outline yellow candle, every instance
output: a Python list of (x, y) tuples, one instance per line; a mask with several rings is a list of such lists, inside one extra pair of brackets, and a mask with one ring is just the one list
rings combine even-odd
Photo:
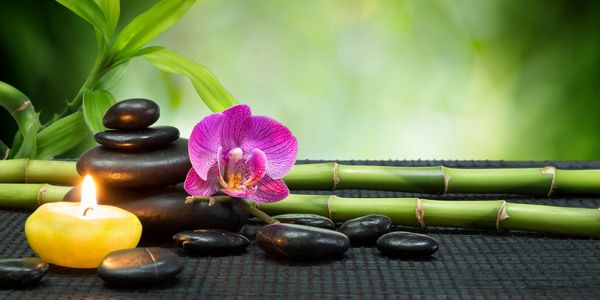
[(28, 218), (25, 224), (25, 231), (26, 237), (32, 249), (43, 261), (57, 265), (74, 268), (96, 268), (104, 257), (109, 253), (116, 250), (136, 247), (141, 237), (142, 229), (139, 219), (134, 215), (122, 209), (106, 205), (97, 205), (94, 184), (92, 178), (88, 175), (83, 182), (81, 203), (64, 202), (48, 203), (41, 206)]

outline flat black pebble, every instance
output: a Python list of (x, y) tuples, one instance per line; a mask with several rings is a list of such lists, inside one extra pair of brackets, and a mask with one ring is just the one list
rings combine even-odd
[(335, 229), (335, 223), (328, 218), (319, 215), (311, 214), (284, 214), (282, 215), (273, 216), (273, 218), (283, 223), (304, 225), (328, 229)]
[(144, 129), (127, 131), (119, 130), (112, 130), (96, 133), (93, 138), (100, 144), (106, 147), (127, 151), (139, 151), (151, 149), (156, 149), (166, 145), (178, 139), (180, 134), (177, 128), (169, 126), (158, 126)]
[(118, 102), (108, 109), (103, 118), (103, 123), (105, 127), (112, 129), (123, 129), (127, 130), (132, 129), (142, 129), (151, 125), (159, 119), (160, 113), (159, 106), (154, 102), (152, 100), (140, 98), (135, 98), (133, 99), (129, 99)]
[(350, 242), (347, 236), (332, 230), (302, 225), (290, 224), (270, 224), (260, 228), (256, 236), (256, 242), (260, 248), (268, 254), (276, 256), (282, 256), (294, 260), (317, 259), (322, 259), (338, 257), (344, 254), (350, 248)]
[(433, 238), (427, 235), (409, 232), (403, 232), (399, 231), (385, 234), (378, 239), (376, 243), (377, 249), (387, 256), (410, 257), (424, 257), (429, 256), (437, 251), (439, 247), (438, 242)]
[(181, 232), (173, 236), (173, 238), (178, 245), (189, 253), (201, 255), (223, 255), (240, 253), (244, 251), (250, 243), (248, 239), (242, 235), (236, 233), (223, 230), (209, 229), (202, 229), (198, 230)]
[(38, 258), (32, 257), (27, 258), (17, 259), (4, 259), (0, 260), (0, 286), (5, 287), (20, 287), (33, 285), (39, 283), (46, 273), (49, 266)]
[(122, 187), (141, 187), (163, 185), (167, 185), (180, 182), (184, 180), (191, 166), (188, 156), (187, 143), (187, 139), (179, 139), (174, 142), (162, 148), (152, 151), (137, 153), (129, 153), (116, 151), (105, 147), (96, 147), (89, 150), (82, 155), (77, 162), (77, 170), (81, 176), (88, 174), (92, 175), (96, 181), (105, 186)]
[(372, 214), (349, 220), (344, 223), (340, 226), (339, 231), (346, 235), (350, 238), (352, 245), (368, 245), (372, 244), (382, 235), (390, 231), (392, 227), (391, 219), (388, 216)]
[(101, 262), (98, 268), (98, 276), (108, 284), (123, 285), (149, 285), (164, 282), (177, 276), (183, 269), (182, 259), (171, 251), (162, 248), (152, 247), (150, 248), (138, 248), (119, 250), (109, 253)]

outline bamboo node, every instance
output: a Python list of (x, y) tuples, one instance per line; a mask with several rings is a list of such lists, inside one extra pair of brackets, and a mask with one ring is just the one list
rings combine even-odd
[(333, 167), (333, 191), (335, 191), (338, 183), (340, 182), (340, 179), (338, 170), (339, 164), (336, 162), (334, 162)]
[(552, 166), (548, 166), (541, 169), (540, 173), (543, 175), (552, 175), (551, 184), (549, 190), (547, 194), (548, 197), (552, 195), (555, 191), (556, 187), (556, 168)]
[(24, 176), (24, 182), (27, 183), (28, 183), (28, 176), (29, 162), (29, 158), (25, 158)]
[(445, 167), (443, 166), (441, 166), (441, 169), (444, 182), (444, 187), (443, 194), (447, 194), (449, 186), (450, 177), (445, 171)]
[(31, 101), (28, 99), (26, 100), (15, 110), (14, 110), (13, 114), (16, 113), (21, 112), (19, 111), (24, 111), (30, 104), (31, 106)]
[(422, 202), (422, 199), (418, 198), (417, 197), (415, 213), (417, 221), (418, 221), (422, 228), (425, 228), (426, 226), (424, 219), (425, 213)]
[(499, 209), (497, 214), (496, 223), (496, 227), (497, 231), (500, 231), (501, 230), (500, 225), (501, 222), (505, 220), (510, 218), (510, 217), (507, 213), (507, 203), (506, 201), (502, 201), (502, 204)]
[(331, 220), (333, 220), (332, 211), (332, 202), (335, 195), (330, 195), (327, 199), (327, 207), (328, 215)]
[(49, 190), (49, 186), (48, 184), (44, 184), (39, 190), (37, 196), (37, 200), (38, 206), (40, 206), (44, 204), (44, 199), (45, 193)]

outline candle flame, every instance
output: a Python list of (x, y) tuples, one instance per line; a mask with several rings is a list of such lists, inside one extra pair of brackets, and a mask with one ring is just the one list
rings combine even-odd
[(96, 207), (97, 203), (96, 196), (96, 190), (95, 185), (93, 179), (90, 175), (86, 175), (83, 181), (81, 195), (82, 195), (81, 200), (81, 205), (83, 209), (92, 208), (92, 209)]

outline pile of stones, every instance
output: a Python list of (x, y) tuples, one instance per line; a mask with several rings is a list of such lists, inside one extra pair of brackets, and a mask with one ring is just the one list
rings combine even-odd
[[(237, 231), (247, 222), (247, 213), (237, 206), (225, 203), (220, 203), (210, 206), (206, 203), (185, 204), (186, 193), (181, 185), (191, 167), (187, 147), (187, 139), (179, 138), (179, 129), (169, 126), (150, 126), (158, 120), (160, 115), (159, 105), (149, 99), (127, 99), (114, 104), (104, 115), (103, 125), (110, 130), (94, 134), (94, 138), (101, 145), (91, 149), (82, 155), (77, 162), (77, 170), (80, 175), (92, 175), (98, 186), (97, 191), (98, 203), (120, 207), (138, 216), (143, 225), (143, 240), (164, 240), (183, 230), (191, 230), (199, 228), (214, 228)], [(64, 196), (66, 201), (80, 201), (80, 185)]]

